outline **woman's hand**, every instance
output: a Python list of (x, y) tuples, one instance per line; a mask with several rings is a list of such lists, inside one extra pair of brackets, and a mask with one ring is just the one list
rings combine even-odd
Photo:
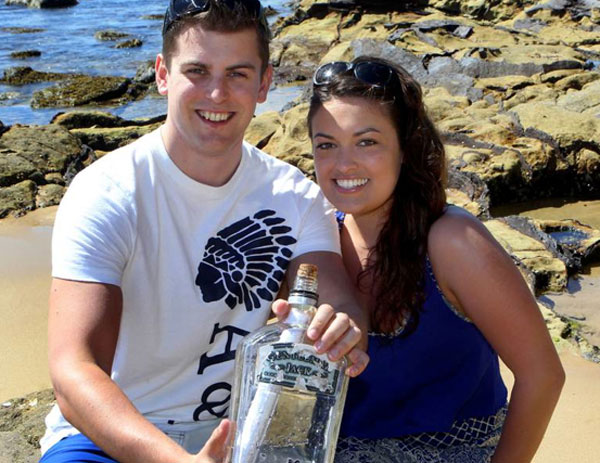
[[(308, 338), (315, 342), (314, 345), (318, 353), (327, 353), (330, 360), (336, 361), (346, 355), (351, 364), (345, 372), (352, 377), (359, 375), (366, 367), (369, 361), (369, 357), (360, 345), (363, 339), (362, 332), (351, 318), (345, 313), (335, 311), (330, 304), (321, 304), (318, 309), (307, 331)], [(287, 301), (280, 299), (273, 302), (272, 309), (280, 322), (286, 318), (290, 309)]]

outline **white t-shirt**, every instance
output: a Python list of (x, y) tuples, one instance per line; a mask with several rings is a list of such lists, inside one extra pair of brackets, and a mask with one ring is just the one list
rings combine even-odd
[[(159, 129), (103, 157), (77, 175), (62, 201), (55, 221), (52, 246), (52, 277), (71, 280), (108, 283), (121, 286), (123, 294), (123, 311), (111, 377), (145, 417), (165, 431), (191, 430), (198, 421), (213, 420), (227, 415), (232, 380), (235, 348), (244, 335), (264, 325), (289, 261), (307, 252), (318, 251), (339, 252), (339, 238), (332, 210), (318, 187), (297, 169), (245, 143), (240, 164), (231, 179), (219, 188), (198, 183), (181, 172), (166, 152)], [(77, 434), (55, 406), (46, 419), (47, 431), (41, 443), (43, 452), (66, 435)]]

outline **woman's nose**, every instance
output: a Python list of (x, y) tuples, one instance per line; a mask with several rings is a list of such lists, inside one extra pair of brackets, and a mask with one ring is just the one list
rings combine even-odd
[(342, 172), (350, 171), (357, 167), (357, 162), (355, 154), (353, 150), (348, 148), (342, 148), (338, 151), (338, 155), (336, 158), (336, 168)]

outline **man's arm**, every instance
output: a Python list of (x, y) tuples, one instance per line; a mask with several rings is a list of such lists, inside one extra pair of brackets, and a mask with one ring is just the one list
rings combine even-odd
[(122, 463), (137, 462), (151, 463), (155, 462), (168, 463), (200, 462), (207, 463), (220, 460), (210, 456), (219, 454), (217, 448), (223, 445), (228, 429), (226, 424), (213, 434), (214, 442), (199, 454), (192, 456), (141, 415), (110, 376), (119, 330), (122, 307), (122, 294), (120, 288), (113, 285), (54, 279), (51, 288), (49, 311), (49, 359), (50, 373), (58, 404), (66, 419), (107, 453)]
[[(352, 364), (347, 373), (351, 376), (358, 376), (367, 366), (369, 359), (365, 351), (367, 347), (368, 317), (357, 304), (353, 286), (348, 277), (340, 255), (332, 252), (310, 252), (302, 255), (292, 260), (287, 273), (288, 284), (291, 288), (299, 265), (303, 263), (310, 263), (318, 266), (318, 273), (319, 299), (320, 305), (307, 333), (309, 338), (314, 341), (318, 352), (327, 352), (331, 360), (339, 360), (342, 356), (347, 355)], [(273, 310), (279, 318), (287, 312), (287, 305), (281, 301), (277, 301), (273, 306)]]

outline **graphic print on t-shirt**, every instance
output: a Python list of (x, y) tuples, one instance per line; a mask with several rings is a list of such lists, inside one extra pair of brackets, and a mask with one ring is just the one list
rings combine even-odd
[(272, 301), (278, 291), (293, 252), (287, 246), (296, 243), (296, 239), (290, 235), (291, 227), (284, 225), (285, 219), (276, 216), (276, 212), (271, 210), (262, 210), (251, 216), (246, 217), (219, 231), (216, 236), (209, 239), (206, 244), (203, 258), (199, 265), (195, 282), (200, 288), (204, 302), (212, 302), (224, 299), (225, 303), (232, 309), (243, 303), (248, 312), (261, 306), (261, 300)]

